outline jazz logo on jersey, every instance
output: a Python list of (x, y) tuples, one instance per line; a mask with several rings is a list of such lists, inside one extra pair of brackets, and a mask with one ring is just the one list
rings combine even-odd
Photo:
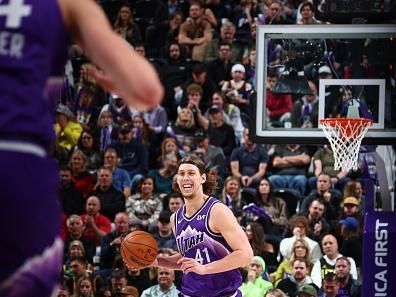
[(204, 233), (200, 232), (198, 234), (194, 234), (188, 237), (178, 237), (177, 240), (179, 251), (183, 254), (195, 246), (204, 241)]
[(3, 4), (4, 0), (2, 1), (0, 0), (0, 17), (4, 16), (6, 17), (5, 28), (13, 29), (18, 28), (20, 27), (22, 18), (30, 15), (32, 9), (31, 5), (24, 4), (23, 0), (10, 0), (8, 4)]

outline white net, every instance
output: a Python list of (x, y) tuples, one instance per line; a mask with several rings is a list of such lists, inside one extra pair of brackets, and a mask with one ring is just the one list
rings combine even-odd
[(358, 170), (358, 159), (361, 142), (370, 126), (372, 125), (372, 120), (361, 118), (331, 118), (329, 119), (324, 119), (320, 120), (321, 125), (326, 137), (329, 141), (334, 154), (335, 163), (334, 166), (334, 170), (341, 170), (349, 172), (351, 170)]

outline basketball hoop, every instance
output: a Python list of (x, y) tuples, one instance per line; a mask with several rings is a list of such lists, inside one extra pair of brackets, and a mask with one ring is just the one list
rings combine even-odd
[(367, 131), (373, 122), (371, 119), (361, 118), (326, 118), (319, 121), (326, 137), (329, 141), (334, 154), (335, 161), (334, 168), (336, 170), (341, 170), (349, 172), (351, 170), (358, 170), (358, 156), (361, 142)]

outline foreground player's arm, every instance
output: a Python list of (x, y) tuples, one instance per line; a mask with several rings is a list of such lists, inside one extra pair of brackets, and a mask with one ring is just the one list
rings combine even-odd
[[(158, 255), (157, 258), (151, 266), (164, 267), (176, 270), (180, 270), (181, 268), (181, 264), (176, 263), (182, 258), (182, 256), (179, 252), (175, 254), (170, 256), (168, 255)], [(173, 234), (175, 234), (175, 214), (172, 214), (170, 220), (172, 228)]]
[(195, 259), (183, 258), (179, 261), (182, 265), (182, 270), (186, 273), (191, 272), (195, 272), (199, 274), (210, 274), (222, 272), (242, 267), (252, 262), (253, 252), (245, 233), (240, 226), (230, 209), (223, 204), (217, 203), (213, 205), (210, 216), (209, 226), (212, 231), (221, 234), (227, 242), (233, 251), (225, 257), (219, 260), (203, 265), (199, 264)]
[(107, 90), (115, 93), (124, 99), (126, 103), (138, 109), (143, 110), (156, 106), (161, 101), (163, 94), (163, 90), (158, 77), (154, 69), (146, 60), (135, 53), (129, 44), (115, 33), (114, 33), (101, 9), (91, 0), (58, 0), (67, 29), (71, 35), (87, 53), (88, 55), (104, 72), (92, 70), (91, 74)]

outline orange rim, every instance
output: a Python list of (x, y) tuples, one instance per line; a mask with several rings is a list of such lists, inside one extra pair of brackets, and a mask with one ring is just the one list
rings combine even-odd
[(363, 130), (363, 128), (367, 127), (372, 125), (373, 121), (372, 119), (362, 118), (326, 118), (320, 120), (320, 123), (325, 126), (329, 126), (334, 129), (339, 127), (343, 127), (345, 129), (340, 129), (339, 136), (343, 139), (356, 139)]

